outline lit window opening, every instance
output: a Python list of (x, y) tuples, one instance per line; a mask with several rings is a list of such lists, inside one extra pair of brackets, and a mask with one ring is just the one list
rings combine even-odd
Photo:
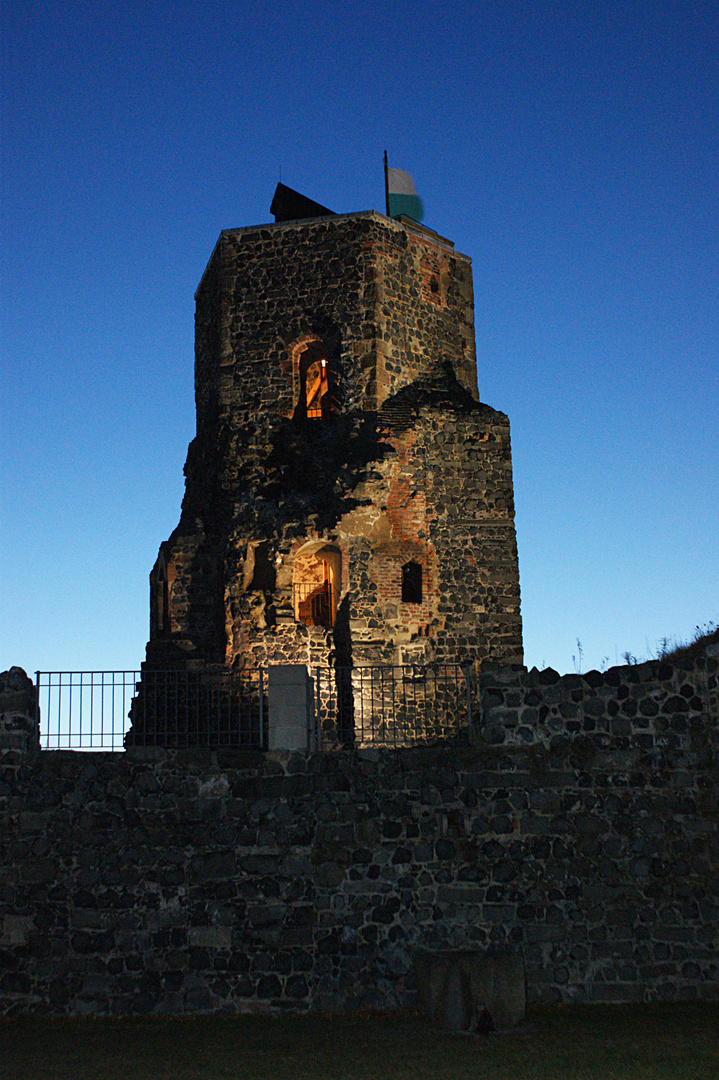
[(337, 590), (341, 577), (341, 554), (335, 546), (320, 543), (307, 546), (296, 556), (293, 574), (293, 604), (296, 621), (308, 626), (333, 627), (335, 620), (337, 601)]
[(332, 402), (330, 390), (328, 365), (326, 359), (313, 361), (307, 369), (305, 377), (306, 399), (306, 418), (326, 418), (332, 413)]

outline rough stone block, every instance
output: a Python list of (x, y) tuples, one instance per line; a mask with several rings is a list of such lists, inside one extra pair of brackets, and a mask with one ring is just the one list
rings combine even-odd
[(188, 944), (193, 947), (230, 948), (232, 941), (232, 926), (213, 925), (209, 926), (190, 927), (188, 933)]
[[(24, 670), (18, 667), (13, 667), (0, 674), (0, 731), (2, 735), (0, 739), (0, 750), (24, 753), (30, 750), (39, 750), (39, 710), (37, 700), (37, 689)], [(10, 760), (11, 754), (6, 754), (2, 765), (14, 765)]]
[(3, 932), (0, 941), (0, 945), (24, 945), (26, 941), (27, 935), (33, 924), (33, 918), (26, 916), (7, 914), (3, 920)]

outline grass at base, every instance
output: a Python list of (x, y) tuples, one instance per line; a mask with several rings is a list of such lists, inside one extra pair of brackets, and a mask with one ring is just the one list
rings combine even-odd
[(153, 1017), (126, 1020), (28, 1017), (0, 1020), (0, 1077), (4, 1080), (373, 1080), (685, 1080), (716, 1080), (719, 1075), (719, 1003), (691, 1003), (645, 1005), (573, 1006), (529, 1011), (525, 1024), (511, 1033), (485, 1036), (454, 1035), (432, 1028), (417, 1012), (290, 1015), (276, 1018), (251, 1016)]

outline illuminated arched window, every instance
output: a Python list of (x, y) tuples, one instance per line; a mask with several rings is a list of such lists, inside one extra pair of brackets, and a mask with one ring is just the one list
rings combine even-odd
[(338, 410), (335, 394), (334, 375), (325, 343), (318, 339), (308, 343), (299, 355), (299, 395), (295, 415), (312, 420), (327, 419)]
[(293, 605), (297, 621), (309, 626), (331, 627), (334, 623), (337, 606), (337, 595), (341, 581), (341, 552), (333, 545), (322, 542), (306, 544), (295, 557), (293, 576)]
[(307, 369), (305, 377), (306, 411), (307, 418), (325, 418), (331, 413), (331, 401), (328, 366), (325, 358), (313, 362)]

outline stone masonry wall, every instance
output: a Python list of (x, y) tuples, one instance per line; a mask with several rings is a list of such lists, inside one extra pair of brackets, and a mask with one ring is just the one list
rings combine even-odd
[(0, 767), (5, 771), (19, 767), (28, 751), (39, 750), (39, 713), (36, 687), (23, 670), (17, 666), (0, 674)]
[(484, 716), (470, 746), (309, 754), (134, 750), (123, 755), (37, 751), (4, 772), (0, 792), (0, 1012), (109, 1013), (275, 1010), (407, 1005), (414, 1001), (410, 962), (412, 947), (511, 948), (524, 952), (529, 1002), (601, 1002), (719, 996), (719, 873), (717, 782), (717, 657), (709, 651), (693, 665), (654, 664), (561, 678), (555, 673), (496, 668), (481, 675)]
[[(188, 450), (186, 491), (180, 524), (162, 548), (151, 578), (151, 631), (146, 667), (303, 663), (522, 662), (522, 640), (508, 419), (477, 399), (471, 261), (430, 230), (404, 225), (373, 212), (224, 231), (197, 290), (196, 339), (197, 436)], [(302, 624), (293, 595), (295, 561), (328, 544), (340, 570), (332, 585), (336, 610), (335, 630)], [(301, 356), (310, 344), (321, 343), (332, 381), (333, 415), (311, 420), (302, 410)], [(422, 601), (414, 604), (401, 599), (402, 567), (410, 561), (422, 567)]]

